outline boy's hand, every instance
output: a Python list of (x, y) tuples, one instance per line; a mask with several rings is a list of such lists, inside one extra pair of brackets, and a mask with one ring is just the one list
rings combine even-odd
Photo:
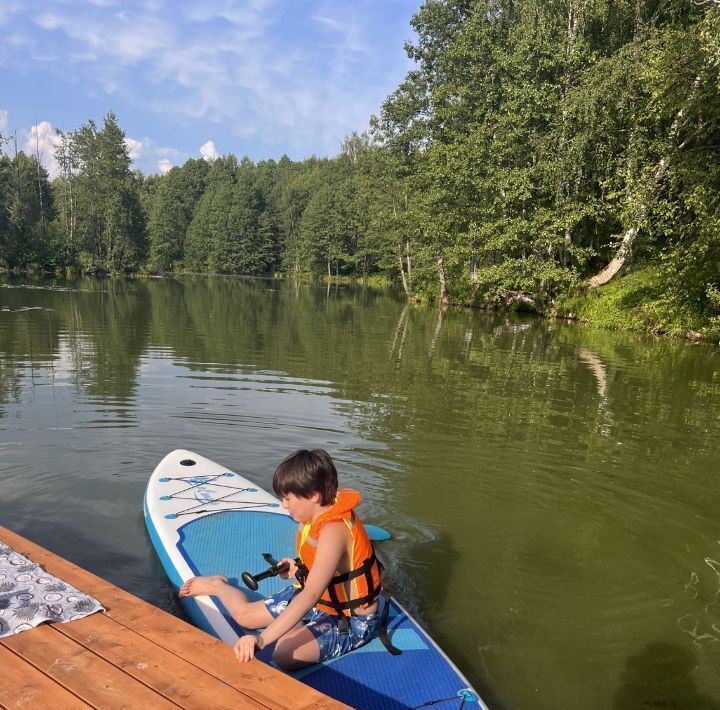
[(294, 559), (288, 558), (281, 558), (280, 562), (281, 564), (285, 563), (289, 566), (284, 572), (280, 572), (279, 576), (284, 579), (294, 579), (297, 572), (297, 565)]
[(237, 660), (241, 663), (247, 662), (253, 659), (255, 655), (255, 651), (258, 644), (258, 637), (250, 634), (241, 637), (236, 643), (233, 650)]

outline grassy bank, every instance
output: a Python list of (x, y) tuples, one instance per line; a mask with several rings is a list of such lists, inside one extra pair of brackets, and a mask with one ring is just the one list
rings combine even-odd
[(691, 304), (677, 302), (666, 292), (660, 273), (654, 267), (643, 267), (614, 280), (605, 286), (592, 290), (584, 290), (563, 298), (556, 305), (557, 316), (585, 321), (601, 327), (615, 330), (656, 333), (699, 340), (720, 341), (720, 317), (709, 317)]

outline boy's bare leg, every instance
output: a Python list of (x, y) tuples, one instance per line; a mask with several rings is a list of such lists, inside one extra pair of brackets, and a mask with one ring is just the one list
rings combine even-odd
[(179, 597), (190, 597), (206, 595), (217, 597), (236, 621), (246, 629), (252, 629), (263, 628), (269, 625), (273, 619), (263, 601), (250, 602), (242, 591), (229, 585), (226, 577), (219, 575), (195, 577), (187, 580), (179, 590)]
[(320, 657), (320, 648), (317, 640), (313, 634), (303, 626), (299, 626), (290, 631), (278, 640), (273, 655), (273, 660), (282, 668), (286, 670), (293, 670), (318, 662)]

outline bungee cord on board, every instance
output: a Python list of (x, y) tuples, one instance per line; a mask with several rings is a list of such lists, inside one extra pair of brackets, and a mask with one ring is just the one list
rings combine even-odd
[[(168, 495), (161, 496), (159, 500), (178, 500), (199, 501), (197, 504), (164, 516), (170, 520), (185, 515), (197, 515), (209, 512), (204, 506), (215, 504), (231, 504), (236, 507), (222, 508), (222, 512), (240, 511), (258, 508), (275, 508), (280, 506), (276, 503), (262, 503), (250, 500), (233, 500), (232, 496), (241, 493), (256, 493), (259, 489), (250, 487), (239, 487), (215, 482), (224, 477), (232, 477), (236, 474), (225, 472), (209, 476), (197, 476), (165, 477), (158, 479), (163, 483), (174, 481), (180, 481), (191, 482), (189, 486)], [(204, 486), (209, 486), (217, 488), (230, 489), (231, 492), (220, 496), (205, 498), (201, 500), (196, 496), (185, 496), (181, 494), (198, 489)]]
[(423, 708), (429, 707), (448, 702), (460, 700), (460, 705), (458, 706), (458, 710), (462, 710), (468, 700), (477, 702), (478, 698), (469, 688), (465, 688), (458, 691), (455, 695), (448, 697), (429, 701), (421, 705), (415, 707), (414, 710), (420, 710)]

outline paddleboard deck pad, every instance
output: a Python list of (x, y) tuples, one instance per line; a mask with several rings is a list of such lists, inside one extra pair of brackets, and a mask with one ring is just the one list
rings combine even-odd
[[(144, 503), (145, 520), (152, 542), (175, 591), (192, 576), (222, 574), (254, 601), (282, 590), (289, 582), (278, 577), (264, 580), (256, 593), (242, 586), (241, 576), (244, 571), (258, 572), (266, 567), (261, 554), (267, 552), (277, 559), (296, 556), (295, 543), (297, 525), (276, 498), (243, 477), (193, 452), (178, 449), (167, 455), (157, 466), (147, 485)], [(296, 678), (327, 695), (361, 710), (402, 710), (421, 707), (458, 708), (486, 708), (482, 700), (446, 655), (395, 599), (389, 601), (388, 636), (393, 645), (403, 651), (401, 655), (391, 655), (377, 638), (351, 653), (290, 673)], [(200, 596), (180, 600), (195, 625), (231, 645), (245, 632), (215, 597)], [(271, 663), (272, 646), (257, 654), (260, 660)]]

